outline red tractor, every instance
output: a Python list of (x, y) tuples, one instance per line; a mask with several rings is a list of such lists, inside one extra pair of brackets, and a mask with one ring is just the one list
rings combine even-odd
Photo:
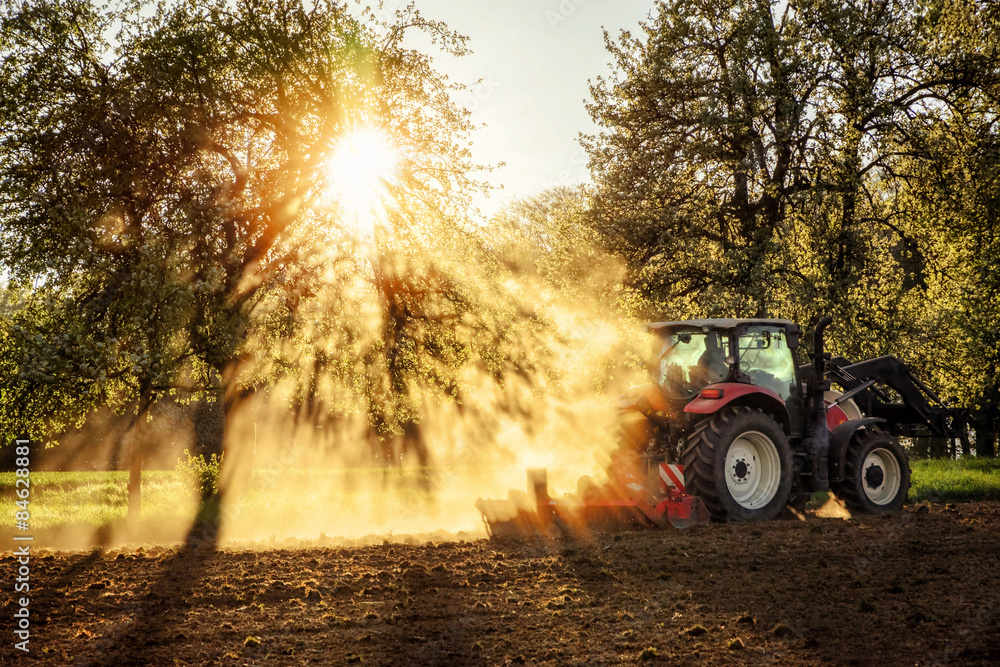
[[(604, 489), (582, 489), (583, 504), (574, 515), (613, 507), (633, 510), (616, 516), (648, 525), (695, 521), (706, 512), (714, 521), (774, 519), (789, 507), (800, 510), (812, 492), (833, 491), (852, 513), (882, 513), (899, 511), (906, 499), (910, 483), (908, 457), (898, 438), (924, 436), (966, 438), (968, 414), (965, 409), (947, 407), (902, 361), (890, 355), (856, 363), (824, 352), (824, 332), (833, 319), (825, 316), (815, 327), (810, 364), (797, 364), (801, 330), (794, 322), (777, 319), (712, 319), (646, 324), (657, 340), (657, 383), (631, 389), (620, 404), (623, 438)], [(536, 488), (534, 502), (516, 499), (516, 512), (491, 500), (478, 503), (492, 534), (510, 526), (571, 523), (568, 513), (548, 497), (547, 489)]]

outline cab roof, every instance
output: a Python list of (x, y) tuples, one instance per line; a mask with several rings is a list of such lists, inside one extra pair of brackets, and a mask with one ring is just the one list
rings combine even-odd
[(703, 329), (716, 330), (729, 330), (742, 325), (774, 326), (797, 332), (799, 330), (797, 324), (791, 321), (783, 319), (750, 319), (721, 318), (717, 319), (698, 319), (681, 321), (646, 323), (643, 328), (648, 331), (653, 332), (680, 330), (699, 330)]

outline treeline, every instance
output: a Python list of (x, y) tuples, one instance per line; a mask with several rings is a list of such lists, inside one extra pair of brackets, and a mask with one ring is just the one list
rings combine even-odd
[(786, 317), (810, 327), (823, 313), (833, 314), (832, 348), (854, 359), (893, 353), (909, 362), (952, 404), (973, 406), (977, 454), (995, 456), (1000, 413), (1000, 163), (1000, 7), (996, 3), (958, 0), (843, 2), (839, 0), (713, 0), (701, 2), (661, 1), (639, 32), (606, 37), (618, 71), (593, 83), (589, 110), (600, 131), (583, 139), (595, 185), (578, 193), (551, 193), (521, 208), (557, 210), (555, 227), (577, 229), (580, 240), (597, 238), (602, 249), (626, 263), (625, 290), (615, 302), (636, 317), (680, 319), (697, 316)]

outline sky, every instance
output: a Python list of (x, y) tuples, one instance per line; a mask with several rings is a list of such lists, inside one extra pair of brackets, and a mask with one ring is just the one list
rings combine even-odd
[[(606, 50), (603, 37), (604, 28), (616, 37), (622, 29), (635, 30), (653, 8), (653, 0), (414, 0), (425, 18), (444, 21), (450, 28), (468, 37), (473, 54), (459, 58), (440, 56), (434, 59), (436, 68), (457, 81), (469, 84), (483, 80), (455, 101), (471, 110), (473, 123), (486, 125), (474, 134), (473, 156), (480, 164), (506, 163), (484, 177), (495, 186), (504, 188), (478, 204), (485, 215), (491, 215), (512, 198), (529, 196), (560, 184), (570, 185), (588, 180), (587, 158), (578, 141), (579, 134), (597, 131), (584, 106), (590, 95), (587, 81), (610, 72), (611, 55)], [(387, 0), (383, 11), (404, 7), (404, 0)]]

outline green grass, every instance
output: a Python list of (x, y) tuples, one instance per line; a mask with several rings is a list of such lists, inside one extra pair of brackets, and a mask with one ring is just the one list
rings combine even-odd
[(1000, 459), (986, 459), (962, 458), (958, 460), (927, 460), (911, 461), (912, 472), (909, 499), (913, 502), (929, 501), (934, 502), (945, 502), (987, 500), (1000, 500)]
[[(127, 494), (128, 472), (38, 472), (30, 474), (29, 523), (33, 529), (46, 529), (64, 525), (83, 525), (102, 526), (124, 519), (127, 511)], [(143, 474), (141, 519), (152, 521), (174, 517), (181, 513), (194, 511), (196, 499), (179, 474), (173, 471), (150, 471)], [(15, 519), (17, 497), (14, 493), (16, 477), (14, 473), (0, 473), (0, 527), (13, 527)]]
[[(303, 514), (334, 506), (343, 511), (361, 510), (376, 502), (381, 506), (405, 514), (418, 511), (421, 502), (431, 502), (430, 487), (434, 486), (433, 474), (427, 469), (401, 468), (392, 469), (367, 468), (363, 469), (303, 469), (255, 471), (250, 489), (242, 496), (235, 510), (242, 517), (268, 516), (271, 524), (299, 520)], [(127, 512), (127, 494), (128, 472), (36, 472), (31, 474), (29, 504), (30, 524), (33, 529), (46, 529), (70, 525), (104, 526), (125, 519)], [(191, 481), (178, 471), (148, 471), (143, 473), (140, 521), (145, 522), (171, 521), (193, 517), (197, 509), (197, 498)], [(16, 477), (14, 473), (0, 473), (0, 528), (13, 528), (16, 518)]]

